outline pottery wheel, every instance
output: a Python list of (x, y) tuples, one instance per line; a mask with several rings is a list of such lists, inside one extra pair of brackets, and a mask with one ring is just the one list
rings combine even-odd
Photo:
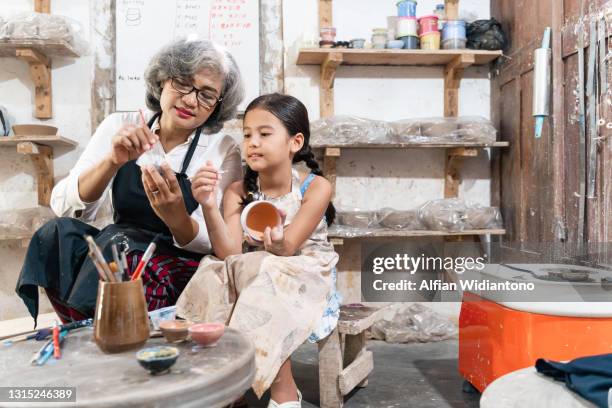
[[(94, 344), (92, 328), (85, 328), (70, 333), (62, 345), (62, 356), (60, 360), (50, 358), (44, 366), (31, 366), (29, 362), (31, 357), (44, 343), (33, 340), (0, 347), (0, 371), (3, 375), (2, 387), (76, 387), (76, 402), (56, 403), (48, 402), (0, 403), (0, 407), (11, 406), (76, 407), (221, 407), (230, 403), (245, 392), (251, 385), (255, 374), (254, 348), (251, 342), (236, 330), (228, 328), (215, 347), (199, 349), (192, 341), (172, 345), (180, 349), (180, 356), (168, 373), (153, 376), (141, 367), (136, 359), (136, 350), (115, 354), (105, 354)], [(143, 347), (167, 344), (163, 338), (151, 338)]]

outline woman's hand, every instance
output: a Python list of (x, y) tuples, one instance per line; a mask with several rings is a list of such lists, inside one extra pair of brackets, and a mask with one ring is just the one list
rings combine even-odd
[(112, 146), (110, 156), (111, 161), (115, 166), (120, 166), (131, 160), (136, 159), (151, 148), (159, 139), (157, 135), (150, 131), (149, 127), (143, 126), (137, 126), (133, 124), (124, 124), (112, 139)]
[(211, 208), (216, 206), (217, 187), (221, 176), (213, 166), (211, 161), (207, 161), (205, 165), (200, 168), (192, 178), (191, 187), (194, 198), (205, 208)]
[(152, 166), (142, 166), (142, 180), (145, 192), (154, 211), (170, 229), (179, 222), (184, 220), (184, 216), (189, 216), (186, 209), (181, 189), (174, 172), (166, 162), (161, 165), (162, 175)]
[(281, 223), (273, 228), (268, 227), (264, 230), (263, 237), (263, 246), (266, 251), (279, 256), (290, 256), (294, 254), (289, 254), (288, 248), (284, 235), (284, 225), (286, 217), (286, 213), (282, 209), (278, 209), (281, 216)]

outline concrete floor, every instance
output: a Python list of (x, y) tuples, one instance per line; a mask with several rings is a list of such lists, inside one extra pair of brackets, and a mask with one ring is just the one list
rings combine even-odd
[[(374, 370), (369, 379), (368, 387), (357, 390), (345, 398), (345, 408), (478, 408), (480, 394), (468, 394), (462, 392), (462, 379), (457, 370), (458, 342), (453, 340), (434, 343), (416, 344), (390, 344), (380, 341), (369, 341), (368, 346), (374, 355)], [(303, 408), (319, 407), (317, 349), (316, 345), (306, 344), (301, 346), (292, 358), (293, 375), (304, 397)], [(250, 407), (266, 407), (269, 397), (267, 392), (260, 402), (250, 391), (246, 398)]]

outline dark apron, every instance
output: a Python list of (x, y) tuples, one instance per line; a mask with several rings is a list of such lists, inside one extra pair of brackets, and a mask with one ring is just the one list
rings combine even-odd
[[(129, 239), (130, 250), (144, 251), (157, 233), (163, 234), (155, 253), (191, 259), (199, 261), (203, 255), (181, 249), (175, 246), (170, 230), (155, 213), (146, 196), (142, 182), (140, 168), (134, 160), (126, 162), (118, 171), (112, 185), (112, 193), (114, 212), (114, 223), (100, 230), (74, 218), (62, 217), (49, 221), (34, 234), (27, 251), (23, 267), (17, 283), (16, 291), (26, 305), (32, 317), (36, 320), (38, 313), (38, 286), (50, 289), (68, 306), (87, 316), (93, 316), (97, 294), (99, 276), (91, 260), (87, 255), (88, 247), (83, 235), (91, 235), (102, 250), (106, 260), (112, 260), (112, 252), (109, 244), (115, 234), (124, 233)], [(187, 212), (191, 215), (200, 205), (194, 198), (191, 192), (191, 185), (186, 172), (199, 140), (202, 128), (198, 128), (183, 161), (180, 173), (175, 173), (182, 192)], [(148, 123), (149, 128), (160, 115), (158, 112)]]

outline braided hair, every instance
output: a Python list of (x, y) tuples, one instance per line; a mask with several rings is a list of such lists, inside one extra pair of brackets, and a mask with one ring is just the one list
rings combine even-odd
[[(245, 116), (251, 110), (258, 108), (269, 112), (278, 118), (291, 136), (302, 133), (304, 137), (304, 143), (302, 147), (293, 157), (292, 163), (305, 162), (306, 166), (316, 175), (323, 176), (323, 174), (309, 144), (310, 132), (308, 113), (306, 107), (296, 98), (292, 96), (274, 93), (260, 96), (252, 101), (247, 107), (244, 114)], [(241, 206), (245, 206), (254, 200), (255, 194), (258, 190), (257, 181), (258, 177), (258, 173), (253, 171), (247, 164), (243, 182), (246, 195), (241, 202)], [(330, 202), (325, 213), (327, 224), (331, 225), (335, 217), (336, 210), (331, 202)]]

